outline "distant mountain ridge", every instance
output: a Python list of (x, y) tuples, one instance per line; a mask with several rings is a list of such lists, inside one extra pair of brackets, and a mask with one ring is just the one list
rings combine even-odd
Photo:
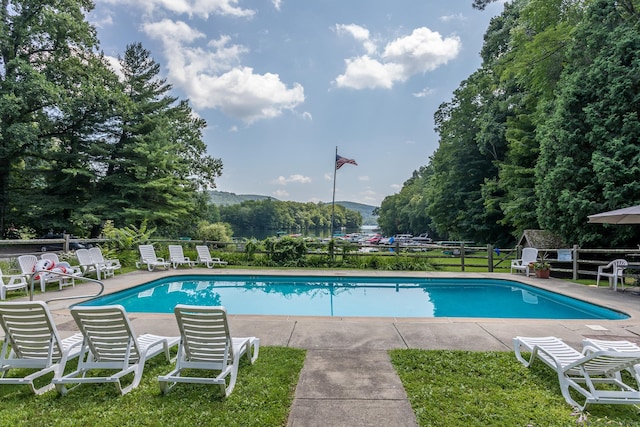
[(269, 196), (255, 195), (239, 195), (234, 193), (228, 192), (217, 191), (209, 191), (211, 202), (216, 205), (221, 205), (225, 206), (230, 205), (239, 204), (245, 201), (258, 200), (279, 200)]
[[(229, 192), (217, 191), (214, 190), (209, 192), (212, 204), (225, 206), (239, 204), (245, 201), (258, 200), (258, 201), (272, 199), (270, 200), (280, 201), (274, 197), (259, 195), (243, 194), (241, 195)], [(377, 217), (373, 215), (373, 211), (378, 207), (354, 202), (344, 201), (336, 201), (335, 203), (348, 209), (360, 212), (363, 218), (363, 225), (377, 225)]]

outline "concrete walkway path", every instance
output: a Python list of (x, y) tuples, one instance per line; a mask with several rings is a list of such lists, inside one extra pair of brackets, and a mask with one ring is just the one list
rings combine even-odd
[[(472, 273), (461, 274), (406, 272), (320, 271), (268, 270), (206, 269), (182, 269), (156, 272), (137, 271), (105, 280), (106, 294), (166, 276), (179, 274), (248, 274), (307, 275), (435, 277), (472, 277), (515, 280), (622, 311), (631, 316), (626, 320), (547, 320), (447, 318), (346, 318), (287, 316), (248, 316), (230, 315), (231, 330), (234, 336), (260, 336), (261, 346), (285, 346), (306, 349), (307, 354), (296, 391), (288, 423), (288, 427), (341, 426), (357, 427), (380, 426), (417, 426), (416, 420), (399, 379), (391, 364), (387, 350), (402, 348), (484, 351), (512, 351), (511, 342), (514, 336), (557, 336), (579, 349), (583, 338), (624, 339), (640, 343), (640, 296), (628, 293), (616, 292), (607, 288), (595, 288), (554, 279), (544, 280), (506, 274)], [(153, 314), (131, 313), (130, 317), (137, 333), (179, 335), (173, 314)], [(49, 302), (62, 337), (75, 333), (76, 329), (67, 309), (75, 300)], [(86, 294), (94, 285), (85, 284), (61, 291), (35, 295), (36, 299), (47, 300), (58, 297)]]
[(383, 350), (347, 352), (340, 350), (309, 350), (301, 373), (289, 419), (288, 427), (393, 426), (417, 426), (415, 417), (403, 387), (391, 364), (388, 353)]

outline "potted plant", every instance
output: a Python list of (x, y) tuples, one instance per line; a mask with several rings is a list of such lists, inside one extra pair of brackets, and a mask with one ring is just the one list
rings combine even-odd
[(534, 271), (537, 278), (543, 278), (548, 279), (550, 275), (550, 270), (551, 266), (550, 263), (546, 262), (545, 260), (541, 260), (534, 263), (533, 264)]

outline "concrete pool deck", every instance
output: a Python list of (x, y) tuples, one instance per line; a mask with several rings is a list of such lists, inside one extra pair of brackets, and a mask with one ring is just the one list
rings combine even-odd
[[(285, 346), (306, 349), (307, 354), (297, 387), (288, 423), (289, 427), (338, 426), (417, 426), (416, 420), (403, 388), (390, 362), (387, 350), (401, 348), (485, 351), (512, 351), (511, 339), (516, 336), (557, 336), (576, 348), (581, 348), (582, 338), (589, 337), (629, 340), (640, 343), (640, 296), (627, 292), (616, 292), (606, 287), (595, 288), (555, 279), (539, 279), (503, 273), (452, 273), (339, 270), (259, 270), (187, 268), (164, 271), (136, 271), (105, 280), (105, 294), (114, 292), (166, 276), (196, 274), (239, 275), (243, 274), (394, 277), (446, 277), (485, 278), (514, 280), (624, 312), (631, 316), (622, 320), (544, 320), (465, 318), (372, 318), (229, 315), (233, 336), (258, 336), (262, 346)], [(130, 317), (137, 333), (152, 333), (164, 335), (179, 335), (173, 314), (153, 314), (131, 313)], [(63, 338), (77, 331), (67, 308), (81, 299), (49, 301), (58, 329)], [(95, 293), (99, 285), (84, 283), (72, 288), (35, 295), (34, 299), (43, 300)]]

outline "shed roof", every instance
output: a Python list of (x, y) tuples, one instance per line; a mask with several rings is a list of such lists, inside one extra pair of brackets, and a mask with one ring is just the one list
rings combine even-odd
[(519, 240), (517, 244), (523, 247), (533, 247), (539, 249), (546, 249), (565, 248), (569, 246), (558, 236), (547, 230), (540, 230), (530, 229), (524, 231), (522, 236)]

